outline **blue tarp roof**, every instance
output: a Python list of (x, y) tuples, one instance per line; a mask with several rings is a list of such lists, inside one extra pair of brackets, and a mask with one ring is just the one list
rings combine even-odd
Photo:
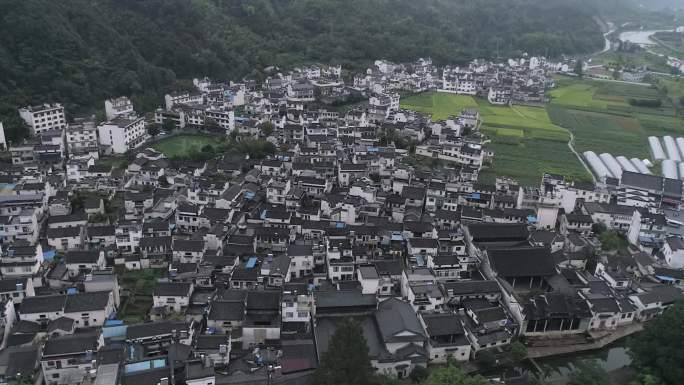
[(106, 324), (106, 326), (102, 328), (102, 334), (104, 338), (122, 337), (126, 337), (127, 325), (107, 326)]
[(46, 261), (52, 261), (54, 258), (56, 254), (56, 251), (54, 250), (43, 251), (43, 259)]
[(656, 275), (656, 278), (662, 281), (673, 282), (675, 281), (675, 279), (671, 277), (668, 276)]
[(78, 293), (78, 289), (76, 288), (68, 288), (67, 291), (67, 295), (71, 295), (76, 294)]
[(336, 224), (336, 228), (345, 228), (346, 226), (347, 225), (343, 222), (337, 222)]
[(532, 215), (528, 215), (527, 217), (527, 221), (531, 223), (537, 222), (537, 217)]
[(247, 262), (246, 264), (246, 268), (249, 269), (254, 268), (256, 264), (257, 260), (257, 258), (255, 257), (250, 257)]
[(480, 193), (472, 193), (470, 197), (472, 198), (470, 199), (480, 199), (481, 197)]

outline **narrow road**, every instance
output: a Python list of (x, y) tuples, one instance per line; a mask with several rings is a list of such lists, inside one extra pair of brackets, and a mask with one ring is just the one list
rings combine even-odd
[(597, 182), (595, 176), (591, 170), (586, 163), (583, 157), (575, 150), (574, 145), (574, 140), (575, 140), (573, 132), (570, 129), (564, 128), (569, 134), (570, 135), (570, 139), (568, 142), (568, 146), (569, 148), (578, 159), (586, 170), (591, 176), (593, 183), (596, 184)]

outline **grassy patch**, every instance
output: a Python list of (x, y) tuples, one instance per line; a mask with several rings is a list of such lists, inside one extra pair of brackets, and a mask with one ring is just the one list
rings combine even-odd
[(108, 165), (115, 169), (122, 169), (127, 167), (129, 163), (127, 156), (123, 155), (125, 156), (120, 156), (102, 157), (97, 160), (95, 164), (102, 165)]
[(145, 270), (123, 271), (118, 271), (119, 282), (123, 290), (123, 296), (121, 309), (119, 318), (128, 324), (140, 323), (146, 320), (147, 315), (153, 304), (152, 297), (153, 291), (157, 278), (161, 278), (167, 276), (167, 271), (163, 269), (143, 269)]
[(434, 121), (445, 120), (452, 116), (458, 116), (463, 109), (477, 107), (477, 104), (472, 97), (465, 95), (459, 95), (447, 93), (431, 92), (426, 92), (407, 97), (401, 99), (400, 103), (401, 107), (407, 109), (423, 113), (431, 116)]
[(601, 242), (601, 246), (602, 250), (607, 251), (618, 251), (624, 253), (628, 251), (629, 243), (625, 236), (614, 231), (604, 231), (599, 235), (599, 239)]
[(193, 152), (197, 152), (201, 150), (201, 148), (207, 145), (216, 145), (218, 141), (218, 137), (198, 134), (196, 135), (180, 135), (167, 138), (161, 140), (151, 145), (154, 149), (163, 153), (168, 157), (186, 157)]

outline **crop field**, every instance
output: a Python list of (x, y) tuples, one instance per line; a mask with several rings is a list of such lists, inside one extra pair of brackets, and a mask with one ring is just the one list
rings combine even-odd
[(506, 143), (497, 137), (488, 145), (495, 153), (491, 168), (483, 170), (482, 180), (488, 183), (493, 183), (495, 176), (509, 176), (518, 180), (522, 185), (535, 186), (541, 182), (542, 175), (546, 172), (562, 174), (573, 180), (589, 181), (590, 177), (579, 161), (569, 149), (566, 141), (556, 141), (533, 139), (527, 139), (521, 140), (516, 143)]
[(433, 121), (438, 121), (445, 120), (451, 116), (458, 116), (462, 110), (466, 108), (473, 108), (478, 106), (476, 102), (472, 97), (465, 95), (459, 95), (447, 93), (429, 92), (408, 96), (400, 100), (401, 108), (407, 109), (423, 113), (432, 116)]
[[(590, 150), (600, 153), (608, 152), (614, 155), (645, 158), (649, 156), (647, 137), (652, 135), (661, 136), (670, 134), (679, 136), (684, 135), (684, 120), (677, 116), (677, 111), (670, 100), (658, 88), (624, 83), (561, 78), (557, 81), (558, 87), (552, 91), (552, 103), (547, 108), (552, 123), (572, 131), (575, 136), (575, 147), (578, 152)], [(632, 98), (637, 99), (659, 99), (663, 101), (663, 106), (655, 108), (632, 106), (625, 102)], [(674, 89), (674, 84), (668, 84)]]
[(487, 146), (495, 152), (491, 167), (483, 172), (483, 180), (491, 183), (496, 175), (505, 175), (515, 178), (524, 185), (537, 185), (544, 172), (559, 173), (576, 180), (586, 180), (590, 178), (581, 164), (568, 147), (569, 134), (565, 129), (553, 124), (546, 110), (540, 107), (514, 106), (492, 106), (483, 100), (478, 100), (479, 108), (483, 122), (481, 130), (491, 138), (491, 142)]
[(648, 149), (646, 145), (646, 134), (638, 120), (630, 117), (625, 117), (551, 106), (548, 109), (550, 117), (555, 124), (570, 129), (575, 136), (575, 148), (579, 153), (590, 150), (599, 153), (604, 152), (631, 157), (648, 157)]
[[(493, 161), (482, 171), (482, 179), (487, 182), (493, 182), (495, 176), (504, 175), (515, 178), (524, 185), (537, 185), (544, 172), (558, 173), (575, 180), (590, 180), (590, 176), (567, 146), (571, 131), (575, 138), (574, 147), (579, 153), (589, 150), (599, 153), (608, 152), (614, 155), (645, 158), (649, 156), (647, 137), (651, 135), (661, 136), (665, 135), (684, 136), (684, 120), (679, 116), (674, 102), (684, 95), (684, 82), (665, 79), (658, 88), (617, 82), (598, 81), (561, 76), (556, 78), (556, 88), (550, 91), (551, 102), (546, 108), (515, 105), (511, 107), (490, 105), (486, 100), (448, 94), (425, 93), (402, 100), (402, 107), (443, 117), (467, 107), (476, 107), (480, 112), (482, 120), (481, 130), (491, 140), (486, 146), (496, 152)], [(631, 106), (628, 99), (661, 99), (664, 105), (657, 108)], [(668, 90), (669, 98), (664, 97), (663, 86)]]
[[(651, 70), (659, 72), (669, 72), (669, 68), (667, 64), (667, 60), (663, 57), (645, 52), (620, 52), (610, 51), (600, 54), (592, 59), (592, 64), (615, 65), (621, 66), (624, 65), (634, 67), (647, 67)], [(667, 55), (672, 55), (672, 53), (668, 51)]]

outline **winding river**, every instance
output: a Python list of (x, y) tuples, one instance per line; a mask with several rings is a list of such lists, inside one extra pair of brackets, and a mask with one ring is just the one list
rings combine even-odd
[(621, 41), (628, 42), (641, 45), (654, 45), (658, 44), (649, 38), (653, 35), (658, 32), (666, 32), (672, 30), (638, 30), (634, 31), (625, 31), (620, 33), (619, 38)]

